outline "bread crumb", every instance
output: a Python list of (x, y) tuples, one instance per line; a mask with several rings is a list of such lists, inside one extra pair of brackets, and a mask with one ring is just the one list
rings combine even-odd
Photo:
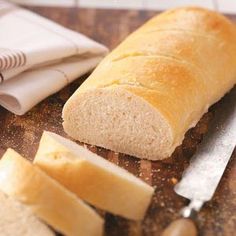
[(178, 181), (179, 180), (174, 177), (172, 177), (171, 180), (172, 184), (174, 184), (175, 185)]
[(165, 207), (165, 203), (163, 202), (161, 202), (160, 205), (161, 207)]

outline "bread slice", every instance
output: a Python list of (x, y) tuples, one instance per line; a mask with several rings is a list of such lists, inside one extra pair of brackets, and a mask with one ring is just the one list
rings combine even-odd
[[(9, 148), (4, 155), (0, 162), (0, 188), (4, 193), (29, 206), (32, 211), (41, 219), (59, 232), (69, 236), (101, 236), (103, 233), (103, 219), (93, 210), (76, 197), (76, 196), (46, 174), (36, 166), (33, 166), (30, 162), (26, 160), (13, 150)], [(37, 232), (32, 235), (38, 235)]]
[(63, 125), (65, 132), (75, 139), (80, 141), (138, 157), (153, 160), (159, 160), (169, 157), (182, 142), (186, 131), (195, 125), (212, 104), (216, 102), (236, 84), (236, 29), (235, 24), (219, 13), (206, 9), (194, 7), (184, 7), (167, 11), (153, 18), (133, 33), (126, 39), (103, 60), (89, 77), (78, 89), (67, 102), (63, 109)]
[(48, 174), (57, 180), (62, 184), (81, 198), (99, 208), (124, 217), (135, 220), (140, 220), (143, 218), (151, 200), (154, 190), (153, 188), (123, 169), (95, 154), (83, 147), (71, 141), (51, 132), (44, 132), (41, 139), (38, 151), (35, 158), (34, 163), (44, 170)]
[(52, 236), (56, 234), (51, 230), (43, 223), (34, 216), (30, 209), (26, 206), (14, 200), (13, 198), (9, 197), (2, 192), (0, 190), (0, 235), (5, 236), (31, 236), (35, 235), (46, 236)]

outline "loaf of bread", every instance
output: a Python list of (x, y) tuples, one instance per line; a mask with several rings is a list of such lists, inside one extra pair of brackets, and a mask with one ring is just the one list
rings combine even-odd
[[(59, 232), (67, 236), (103, 236), (103, 220), (95, 211), (80, 200), (72, 193), (46, 174), (39, 168), (33, 165), (11, 149), (8, 149), (4, 155), (0, 162), (0, 189), (1, 191), (28, 206), (36, 216), (54, 228)], [(39, 235), (36, 230), (34, 235)]]
[(28, 207), (14, 200), (13, 198), (9, 197), (2, 192), (0, 190), (0, 235), (3, 236), (31, 236), (35, 235), (44, 236), (55, 236), (55, 233), (54, 233), (44, 224), (36, 218)]
[(150, 203), (154, 189), (150, 186), (123, 169), (95, 154), (83, 147), (75, 143), (56, 134), (48, 132), (44, 132), (42, 137), (40, 143), (34, 162), (38, 166), (49, 175), (54, 178), (70, 190), (78, 195), (82, 199), (99, 208), (124, 217), (135, 220), (141, 220), (144, 216), (147, 209)]
[(158, 160), (169, 157), (177, 146), (181, 144), (187, 130), (194, 126), (213, 103), (217, 101), (236, 84), (236, 26), (226, 18), (218, 13), (206, 9), (191, 7), (185, 7), (168, 11), (153, 18), (132, 34), (105, 58), (86, 81), (78, 89), (67, 102), (63, 110), (64, 128), (67, 133), (77, 140), (134, 156), (154, 160)]

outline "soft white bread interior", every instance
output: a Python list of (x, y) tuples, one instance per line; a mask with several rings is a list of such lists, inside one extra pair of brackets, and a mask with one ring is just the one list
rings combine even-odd
[(56, 234), (51, 230), (47, 227), (47, 226), (34, 216), (30, 209), (26, 206), (17, 201), (10, 197), (9, 197), (2, 192), (0, 190), (0, 235), (5, 236), (31, 236), (35, 235), (46, 236), (53, 236)]
[(47, 174), (54, 178), (70, 190), (75, 193), (81, 198), (97, 207), (130, 219), (137, 220), (141, 220), (144, 216), (147, 209), (150, 203), (154, 189), (150, 186), (123, 169), (95, 154), (83, 147), (71, 141), (53, 133), (45, 131), (42, 136), (38, 150), (35, 158), (34, 163), (44, 170)]
[(38, 217), (61, 233), (68, 236), (101, 236), (103, 233), (103, 220), (95, 211), (80, 200), (72, 193), (46, 174), (39, 168), (35, 166), (11, 149), (8, 149), (0, 161), (0, 190), (6, 194), (27, 205)]
[(66, 103), (63, 110), (64, 128), (67, 133), (77, 140), (135, 156), (141, 158), (156, 160), (165, 158), (171, 155), (177, 146), (181, 144), (187, 130), (195, 125), (212, 104), (217, 101), (235, 85), (236, 81), (236, 29), (234, 24), (220, 14), (206, 9), (193, 7), (186, 7), (168, 11), (153, 18), (132, 34), (105, 58), (90, 76), (78, 89)]

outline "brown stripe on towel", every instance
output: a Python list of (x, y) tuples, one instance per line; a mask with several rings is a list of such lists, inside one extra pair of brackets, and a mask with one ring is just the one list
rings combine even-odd
[(22, 53), (18, 52), (17, 53), (18, 58), (17, 56), (18, 60), (18, 67), (21, 67), (23, 63), (23, 60), (21, 59), (23, 59), (21, 54)]
[(0, 70), (4, 70), (11, 69), (23, 66), (26, 64), (27, 58), (26, 60), (26, 55), (21, 51), (14, 51), (9, 49), (1, 48), (0, 49)]
[(26, 64), (27, 58), (26, 60), (26, 55), (21, 51), (18, 52), (20, 53), (23, 60), (22, 59), (22, 64), (19, 66), (24, 66)]
[(15, 68), (19, 66), (19, 62), (17, 60), (17, 52), (12, 52), (12, 55), (14, 59), (13, 60), (12, 68)]
[(7, 68), (11, 67), (12, 63), (13, 65), (14, 58), (12, 57), (6, 57), (7, 65), (6, 63), (5, 69), (9, 69)]
[(1, 84), (4, 80), (4, 78), (1, 72), (0, 75), (0, 82)]
[(6, 55), (2, 54), (4, 55), (0, 55), (0, 60), (2, 60), (2, 67), (0, 68), (1, 70), (5, 70), (7, 67), (8, 63)]
[(6, 58), (10, 57), (4, 53), (3, 53), (1, 54), (0, 55), (0, 60), (1, 64), (0, 62), (1, 65), (0, 70), (6, 70), (8, 67), (8, 59)]

